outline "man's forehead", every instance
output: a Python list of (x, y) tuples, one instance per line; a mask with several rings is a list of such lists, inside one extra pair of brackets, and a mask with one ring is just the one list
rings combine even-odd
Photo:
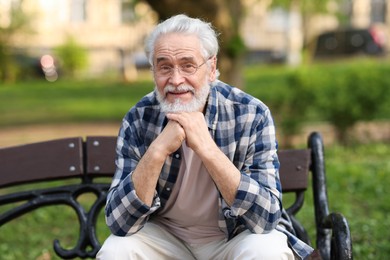
[(201, 48), (199, 40), (195, 35), (189, 34), (172, 33), (168, 33), (168, 34), (160, 36), (156, 41), (154, 48), (154, 55), (155, 55), (154, 59), (157, 60), (167, 59), (184, 60), (196, 59), (198, 55), (201, 56)]
[(197, 59), (193, 56), (189, 55), (184, 55), (186, 56), (176, 56), (172, 57), (166, 56), (157, 56), (156, 59), (157, 62), (167, 62), (171, 61), (186, 62), (193, 62)]

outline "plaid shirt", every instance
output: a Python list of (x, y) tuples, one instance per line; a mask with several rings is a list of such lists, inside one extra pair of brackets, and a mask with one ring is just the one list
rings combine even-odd
[[(220, 196), (219, 203), (220, 211), (219, 225), (229, 240), (241, 231), (247, 229), (254, 233), (266, 233), (275, 228), (287, 234), (291, 246), (298, 255), (304, 258), (313, 250), (302, 242), (280, 225), (282, 212), (281, 205), (281, 188), (278, 171), (279, 165), (274, 123), (269, 110), (262, 102), (236, 88), (233, 88), (218, 80), (211, 88), (206, 110), (205, 117), (210, 133), (220, 149), (233, 163), (241, 173), (241, 178), (235, 200), (230, 207)], [(147, 206), (137, 197), (132, 180), (132, 174), (139, 161), (155, 138), (159, 135), (167, 122), (165, 114), (161, 112), (154, 91), (146, 96), (128, 112), (124, 119), (118, 136), (117, 147), (116, 171), (107, 197), (106, 214), (106, 221), (112, 233), (119, 236), (131, 235), (141, 229), (149, 218), (165, 205), (174, 186), (181, 163), (181, 149), (170, 155), (164, 163), (156, 189), (152, 206)]]

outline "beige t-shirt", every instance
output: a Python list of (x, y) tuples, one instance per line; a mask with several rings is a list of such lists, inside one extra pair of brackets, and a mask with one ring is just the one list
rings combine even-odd
[(183, 159), (175, 185), (165, 207), (153, 220), (155, 222), (164, 227), (174, 235), (191, 245), (198, 245), (207, 243), (212, 241), (224, 239), (225, 235), (218, 225), (218, 214), (219, 208), (218, 203), (219, 193), (213, 181), (199, 157), (183, 142), (182, 148), (183, 154)]

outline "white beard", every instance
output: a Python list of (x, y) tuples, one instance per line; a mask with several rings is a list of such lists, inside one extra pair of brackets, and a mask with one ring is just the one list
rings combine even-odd
[[(177, 87), (170, 85), (168, 85), (164, 88), (164, 92), (163, 96), (158, 90), (156, 86), (155, 90), (157, 99), (160, 103), (161, 108), (162, 112), (166, 113), (189, 112), (193, 112), (200, 111), (206, 103), (210, 90), (210, 86), (206, 83), (200, 90), (196, 92), (194, 88), (191, 86), (183, 84)], [(194, 97), (190, 102), (185, 104), (181, 103), (179, 98), (175, 99), (173, 103), (168, 102), (166, 99), (166, 93), (170, 91), (189, 91), (193, 93)]]

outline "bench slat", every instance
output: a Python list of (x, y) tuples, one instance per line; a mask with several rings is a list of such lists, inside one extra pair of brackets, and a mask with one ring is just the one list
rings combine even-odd
[(76, 137), (74, 138), (67, 138), (30, 144), (23, 145), (12, 147), (0, 148), (0, 187), (5, 187), (17, 184), (34, 182), (42, 180), (54, 180), (83, 175), (82, 144), (82, 137)]
[(86, 151), (87, 155), (86, 166), (87, 164), (86, 170), (88, 175), (107, 177), (112, 177), (115, 171), (115, 154), (116, 142), (117, 138), (113, 136), (89, 136), (86, 140)]
[(282, 187), (283, 192), (290, 192), (300, 190), (306, 190), (308, 186), (308, 177), (310, 162), (310, 149), (302, 149), (300, 150), (279, 150), (278, 154), (281, 166), (280, 167), (280, 176)]

